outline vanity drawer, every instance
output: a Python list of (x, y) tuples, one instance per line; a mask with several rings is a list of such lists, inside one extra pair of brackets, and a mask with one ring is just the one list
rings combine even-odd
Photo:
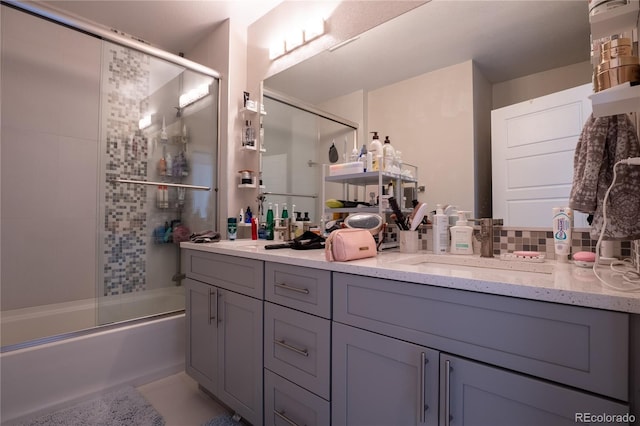
[(264, 294), (263, 279), (263, 262), (257, 260), (200, 251), (182, 249), (182, 271), (187, 277), (259, 299), (263, 299)]
[(278, 374), (324, 398), (329, 400), (330, 390), (330, 322), (331, 321), (270, 303), (265, 303), (264, 348), (264, 366)]
[(289, 307), (326, 318), (330, 318), (331, 312), (331, 272), (329, 271), (270, 262), (266, 262), (265, 267), (265, 299)]
[(333, 320), (425, 346), (576, 387), (625, 401), (629, 399), (628, 390), (629, 316), (623, 313), (494, 295), (334, 272), (333, 283)]
[(265, 422), (265, 426), (289, 426), (293, 424), (311, 426), (325, 426), (330, 424), (330, 406), (329, 402), (323, 399), (268, 370), (265, 370)]

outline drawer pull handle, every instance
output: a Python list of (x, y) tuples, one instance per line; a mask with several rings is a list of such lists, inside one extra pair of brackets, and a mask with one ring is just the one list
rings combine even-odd
[(289, 344), (288, 344), (283, 340), (274, 339), (274, 343), (280, 346), (295, 352), (303, 356), (308, 357), (309, 353), (307, 349), (300, 349)]
[(308, 294), (310, 293), (308, 289), (304, 288), (299, 288), (290, 286), (286, 284), (278, 283), (276, 283), (275, 286), (283, 289), (292, 291), (304, 294)]
[(275, 414), (291, 426), (299, 426), (299, 425), (287, 417), (284, 410), (280, 411), (274, 409), (274, 414)]

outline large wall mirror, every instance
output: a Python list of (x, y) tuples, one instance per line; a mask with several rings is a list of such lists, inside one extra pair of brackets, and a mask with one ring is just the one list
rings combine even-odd
[[(455, 204), (479, 217), (491, 214), (491, 109), (589, 82), (590, 34), (587, 3), (578, 1), (460, 1), (432, 0), (362, 34), (337, 48), (325, 51), (264, 80), (264, 90), (281, 93), (359, 124), (358, 143), (370, 141), (369, 131), (379, 131), (382, 138), (387, 135), (407, 160), (418, 166), (419, 184), (427, 189), (418, 197), (434, 209), (436, 203)], [(555, 70), (571, 69), (579, 65), (580, 73), (564, 72), (554, 81)], [(545, 75), (545, 78), (528, 78), (534, 75)]]

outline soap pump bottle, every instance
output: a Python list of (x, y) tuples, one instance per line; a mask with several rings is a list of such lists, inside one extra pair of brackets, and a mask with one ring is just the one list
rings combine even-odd
[(383, 159), (383, 171), (391, 171), (394, 163), (395, 157), (395, 150), (391, 144), (389, 137), (390, 136), (386, 136), (385, 139), (382, 151)]
[(448, 216), (445, 215), (441, 204), (436, 204), (436, 211), (432, 221), (433, 241), (433, 254), (445, 254), (447, 251), (449, 239), (449, 229)]
[(377, 131), (372, 131), (373, 135), (372, 140), (370, 144), (369, 150), (372, 154), (372, 167), (370, 171), (376, 171), (380, 170), (380, 159), (382, 156), (383, 151), (382, 148)]
[(467, 217), (467, 211), (458, 211), (458, 220), (455, 226), (450, 227), (451, 239), (451, 245), (450, 250), (451, 254), (473, 254), (473, 246), (472, 242), (473, 236), (473, 227), (468, 224)]

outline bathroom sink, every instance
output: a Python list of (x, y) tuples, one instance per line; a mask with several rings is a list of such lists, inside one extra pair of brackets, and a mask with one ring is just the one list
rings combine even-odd
[(536, 262), (521, 260), (503, 260), (499, 258), (483, 258), (478, 255), (455, 255), (447, 254), (439, 255), (427, 253), (401, 259), (394, 262), (405, 265), (434, 264), (443, 264), (463, 266), (508, 270), (526, 272), (531, 272), (548, 274), (552, 274), (554, 270), (554, 264), (548, 261), (542, 262)]

